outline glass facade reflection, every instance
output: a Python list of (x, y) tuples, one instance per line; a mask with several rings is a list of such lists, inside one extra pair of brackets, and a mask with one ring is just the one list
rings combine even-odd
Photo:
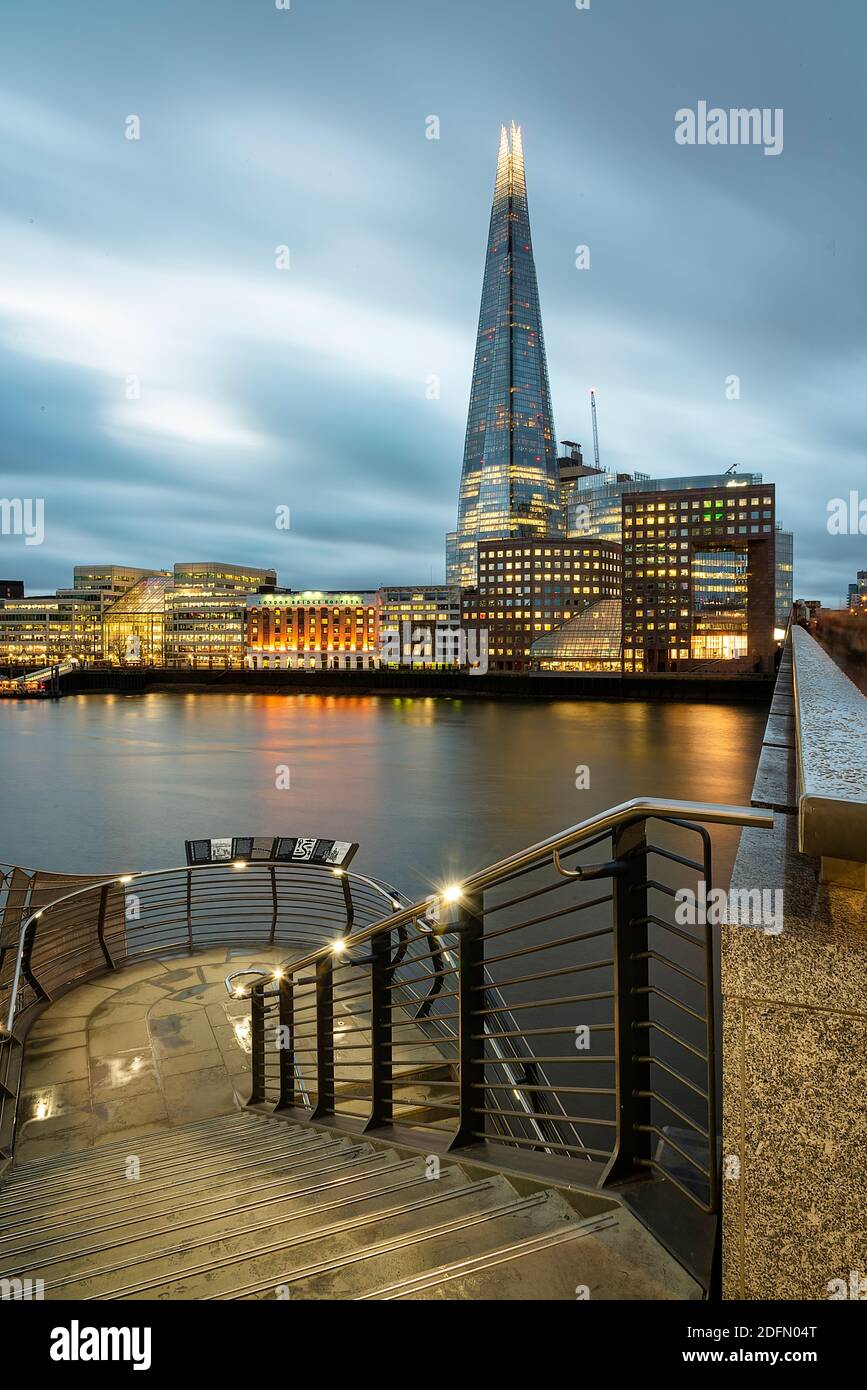
[(748, 553), (743, 549), (695, 550), (692, 557), (692, 583), (694, 616), (690, 655), (695, 659), (728, 659), (744, 657), (748, 654), (748, 610), (749, 566)]
[(477, 571), (476, 545), (482, 540), (505, 538), (540, 539), (565, 533), (560, 506), (555, 437), (537, 283), (530, 231), (521, 130), (512, 123), (509, 131), (502, 128), (488, 240), (459, 499), (457, 530), (447, 538), (447, 582), (474, 585)]
[(597, 601), (588, 608), (574, 616), (559, 629), (543, 636), (533, 643), (531, 653), (534, 666), (543, 671), (605, 672), (619, 674), (621, 669), (622, 633), (621, 602), (619, 598), (606, 598)]

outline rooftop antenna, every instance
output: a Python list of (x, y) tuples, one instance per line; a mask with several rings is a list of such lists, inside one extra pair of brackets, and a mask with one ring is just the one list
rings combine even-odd
[(595, 390), (591, 388), (590, 395), (591, 405), (593, 436), (594, 458), (594, 463), (597, 470), (600, 470), (599, 455), (597, 417), (595, 395)]

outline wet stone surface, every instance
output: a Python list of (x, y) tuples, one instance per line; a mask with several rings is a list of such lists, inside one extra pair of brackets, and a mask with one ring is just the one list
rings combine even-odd
[[(229, 999), (223, 982), (226, 974), (238, 967), (239, 951), (219, 949), (198, 954), (180, 967), (177, 959), (134, 966), (66, 994), (37, 1019), (27, 1041), (16, 1156), (19, 1162), (165, 1130), (180, 1124), (227, 1113), (250, 1098), (249, 1039), (244, 1027), (250, 1003)], [(259, 948), (255, 964), (276, 964), (287, 953), (276, 947), (271, 958)]]

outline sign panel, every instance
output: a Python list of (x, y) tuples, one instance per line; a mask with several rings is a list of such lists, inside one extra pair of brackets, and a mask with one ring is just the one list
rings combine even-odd
[(189, 840), (185, 842), (187, 865), (222, 863), (243, 860), (251, 863), (268, 861), (323, 866), (346, 867), (357, 852), (358, 843), (311, 836), (290, 837), (242, 837)]

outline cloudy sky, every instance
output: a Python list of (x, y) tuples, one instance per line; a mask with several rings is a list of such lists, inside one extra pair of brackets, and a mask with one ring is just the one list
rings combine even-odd
[[(0, 392), (3, 496), (45, 498), (46, 537), (41, 547), (0, 535), (0, 577), (24, 577), (31, 592), (69, 583), (74, 562), (121, 561), (162, 568), (178, 560), (225, 558), (277, 566), (281, 582), (296, 586), (366, 586), (443, 577), (443, 533), (453, 526), (499, 124), (514, 119), (523, 125), (532, 224), (558, 434), (590, 445), (589, 387), (597, 387), (603, 464), (660, 476), (741, 466), (778, 483), (779, 515), (796, 533), (796, 592), (834, 602), (867, 559), (867, 537), (828, 535), (827, 501), (867, 485), (867, 307), (865, 258), (867, 119), (863, 81), (867, 10), (852, 3), (799, 0), (594, 0), (582, 11), (570, 0), (296, 0), (284, 11), (272, 0), (8, 1), (0, 21)], [(711, 106), (783, 108), (784, 151), (774, 158), (758, 147), (677, 145), (674, 112), (704, 100)], [(575, 269), (575, 246), (590, 246), (590, 269)], [(275, 508), (291, 508), (291, 530), (275, 529)], [(276, 247), (289, 247), (289, 269), (276, 268)], [(439, 117), (440, 139), (425, 138), (429, 116)], [(740, 399), (727, 399), (728, 377), (740, 378)]]

